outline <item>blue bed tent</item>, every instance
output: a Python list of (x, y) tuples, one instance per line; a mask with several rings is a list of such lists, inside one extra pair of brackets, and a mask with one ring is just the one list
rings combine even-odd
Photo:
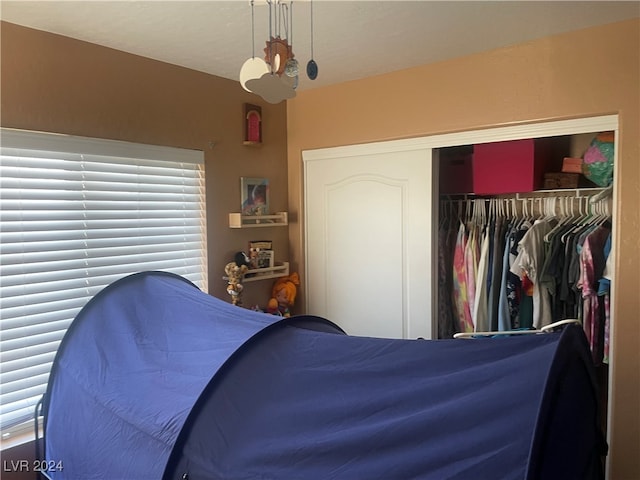
[(329, 320), (308, 316), (282, 318), (242, 309), (206, 294), (178, 275), (149, 271), (118, 280), (94, 297), (77, 316), (59, 347), (43, 402), (45, 457), (53, 468), (47, 473), (53, 479), (156, 480), (268, 480), (541, 479), (603, 479), (601, 458), (606, 452), (599, 425), (597, 394), (587, 343), (579, 326), (569, 326), (556, 333), (464, 340), (399, 340), (349, 336)]

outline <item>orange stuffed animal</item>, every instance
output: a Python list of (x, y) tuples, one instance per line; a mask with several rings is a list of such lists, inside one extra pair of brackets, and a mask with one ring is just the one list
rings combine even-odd
[(300, 283), (298, 273), (292, 273), (291, 275), (279, 278), (274, 282), (272, 289), (272, 298), (269, 300), (266, 311), (272, 314), (287, 317), (291, 317), (291, 309), (294, 305), (297, 292), (297, 287)]

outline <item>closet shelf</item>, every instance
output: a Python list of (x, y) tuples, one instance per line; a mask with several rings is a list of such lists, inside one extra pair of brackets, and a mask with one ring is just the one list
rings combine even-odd
[(289, 275), (289, 262), (282, 262), (272, 267), (260, 268), (252, 269), (248, 270), (244, 277), (243, 283), (270, 279), (281, 277)]
[(288, 212), (278, 212), (271, 215), (243, 215), (240, 213), (229, 213), (229, 228), (248, 228), (265, 227), (288, 226)]

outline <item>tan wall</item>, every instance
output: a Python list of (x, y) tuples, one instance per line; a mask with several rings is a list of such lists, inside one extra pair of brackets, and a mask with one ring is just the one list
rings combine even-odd
[(616, 113), (620, 116), (619, 170), (616, 180), (618, 218), (617, 259), (615, 285), (617, 291), (615, 327), (613, 429), (611, 443), (612, 480), (631, 480), (640, 478), (640, 457), (637, 450), (640, 443), (640, 332), (638, 274), (640, 270), (640, 124), (639, 119), (640, 97), (640, 21), (634, 20), (557, 36), (498, 50), (358, 81), (302, 92), (287, 105), (289, 174), (289, 209), (299, 222), (290, 226), (292, 257), (298, 260), (297, 269), (304, 275), (301, 183), (302, 177), (301, 152), (310, 149), (396, 139), (522, 123)]
[[(232, 261), (235, 251), (246, 250), (248, 240), (266, 237), (273, 239), (277, 260), (288, 260), (288, 242), (286, 229), (258, 230), (229, 230), (227, 213), (240, 211), (240, 176), (270, 178), (273, 211), (287, 210), (286, 131), (286, 105), (268, 105), (256, 96), (244, 91), (237, 82), (56, 35), (1, 22), (1, 126), (203, 150), (205, 154), (208, 234), (209, 292), (229, 301), (223, 276), (225, 263)], [(264, 144), (259, 147), (244, 146), (243, 106), (245, 102), (262, 106)], [(270, 295), (270, 281), (247, 284), (245, 298), (246, 305), (258, 303), (265, 305)], [(216, 141), (213, 150), (208, 144)]]

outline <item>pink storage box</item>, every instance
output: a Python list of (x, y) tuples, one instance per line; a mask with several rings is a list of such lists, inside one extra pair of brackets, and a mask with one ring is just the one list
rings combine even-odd
[(519, 140), (478, 144), (474, 145), (473, 162), (473, 191), (477, 194), (497, 194), (523, 192), (530, 192), (544, 187), (544, 173), (559, 170), (552, 165), (551, 144), (545, 139), (524, 139)]

